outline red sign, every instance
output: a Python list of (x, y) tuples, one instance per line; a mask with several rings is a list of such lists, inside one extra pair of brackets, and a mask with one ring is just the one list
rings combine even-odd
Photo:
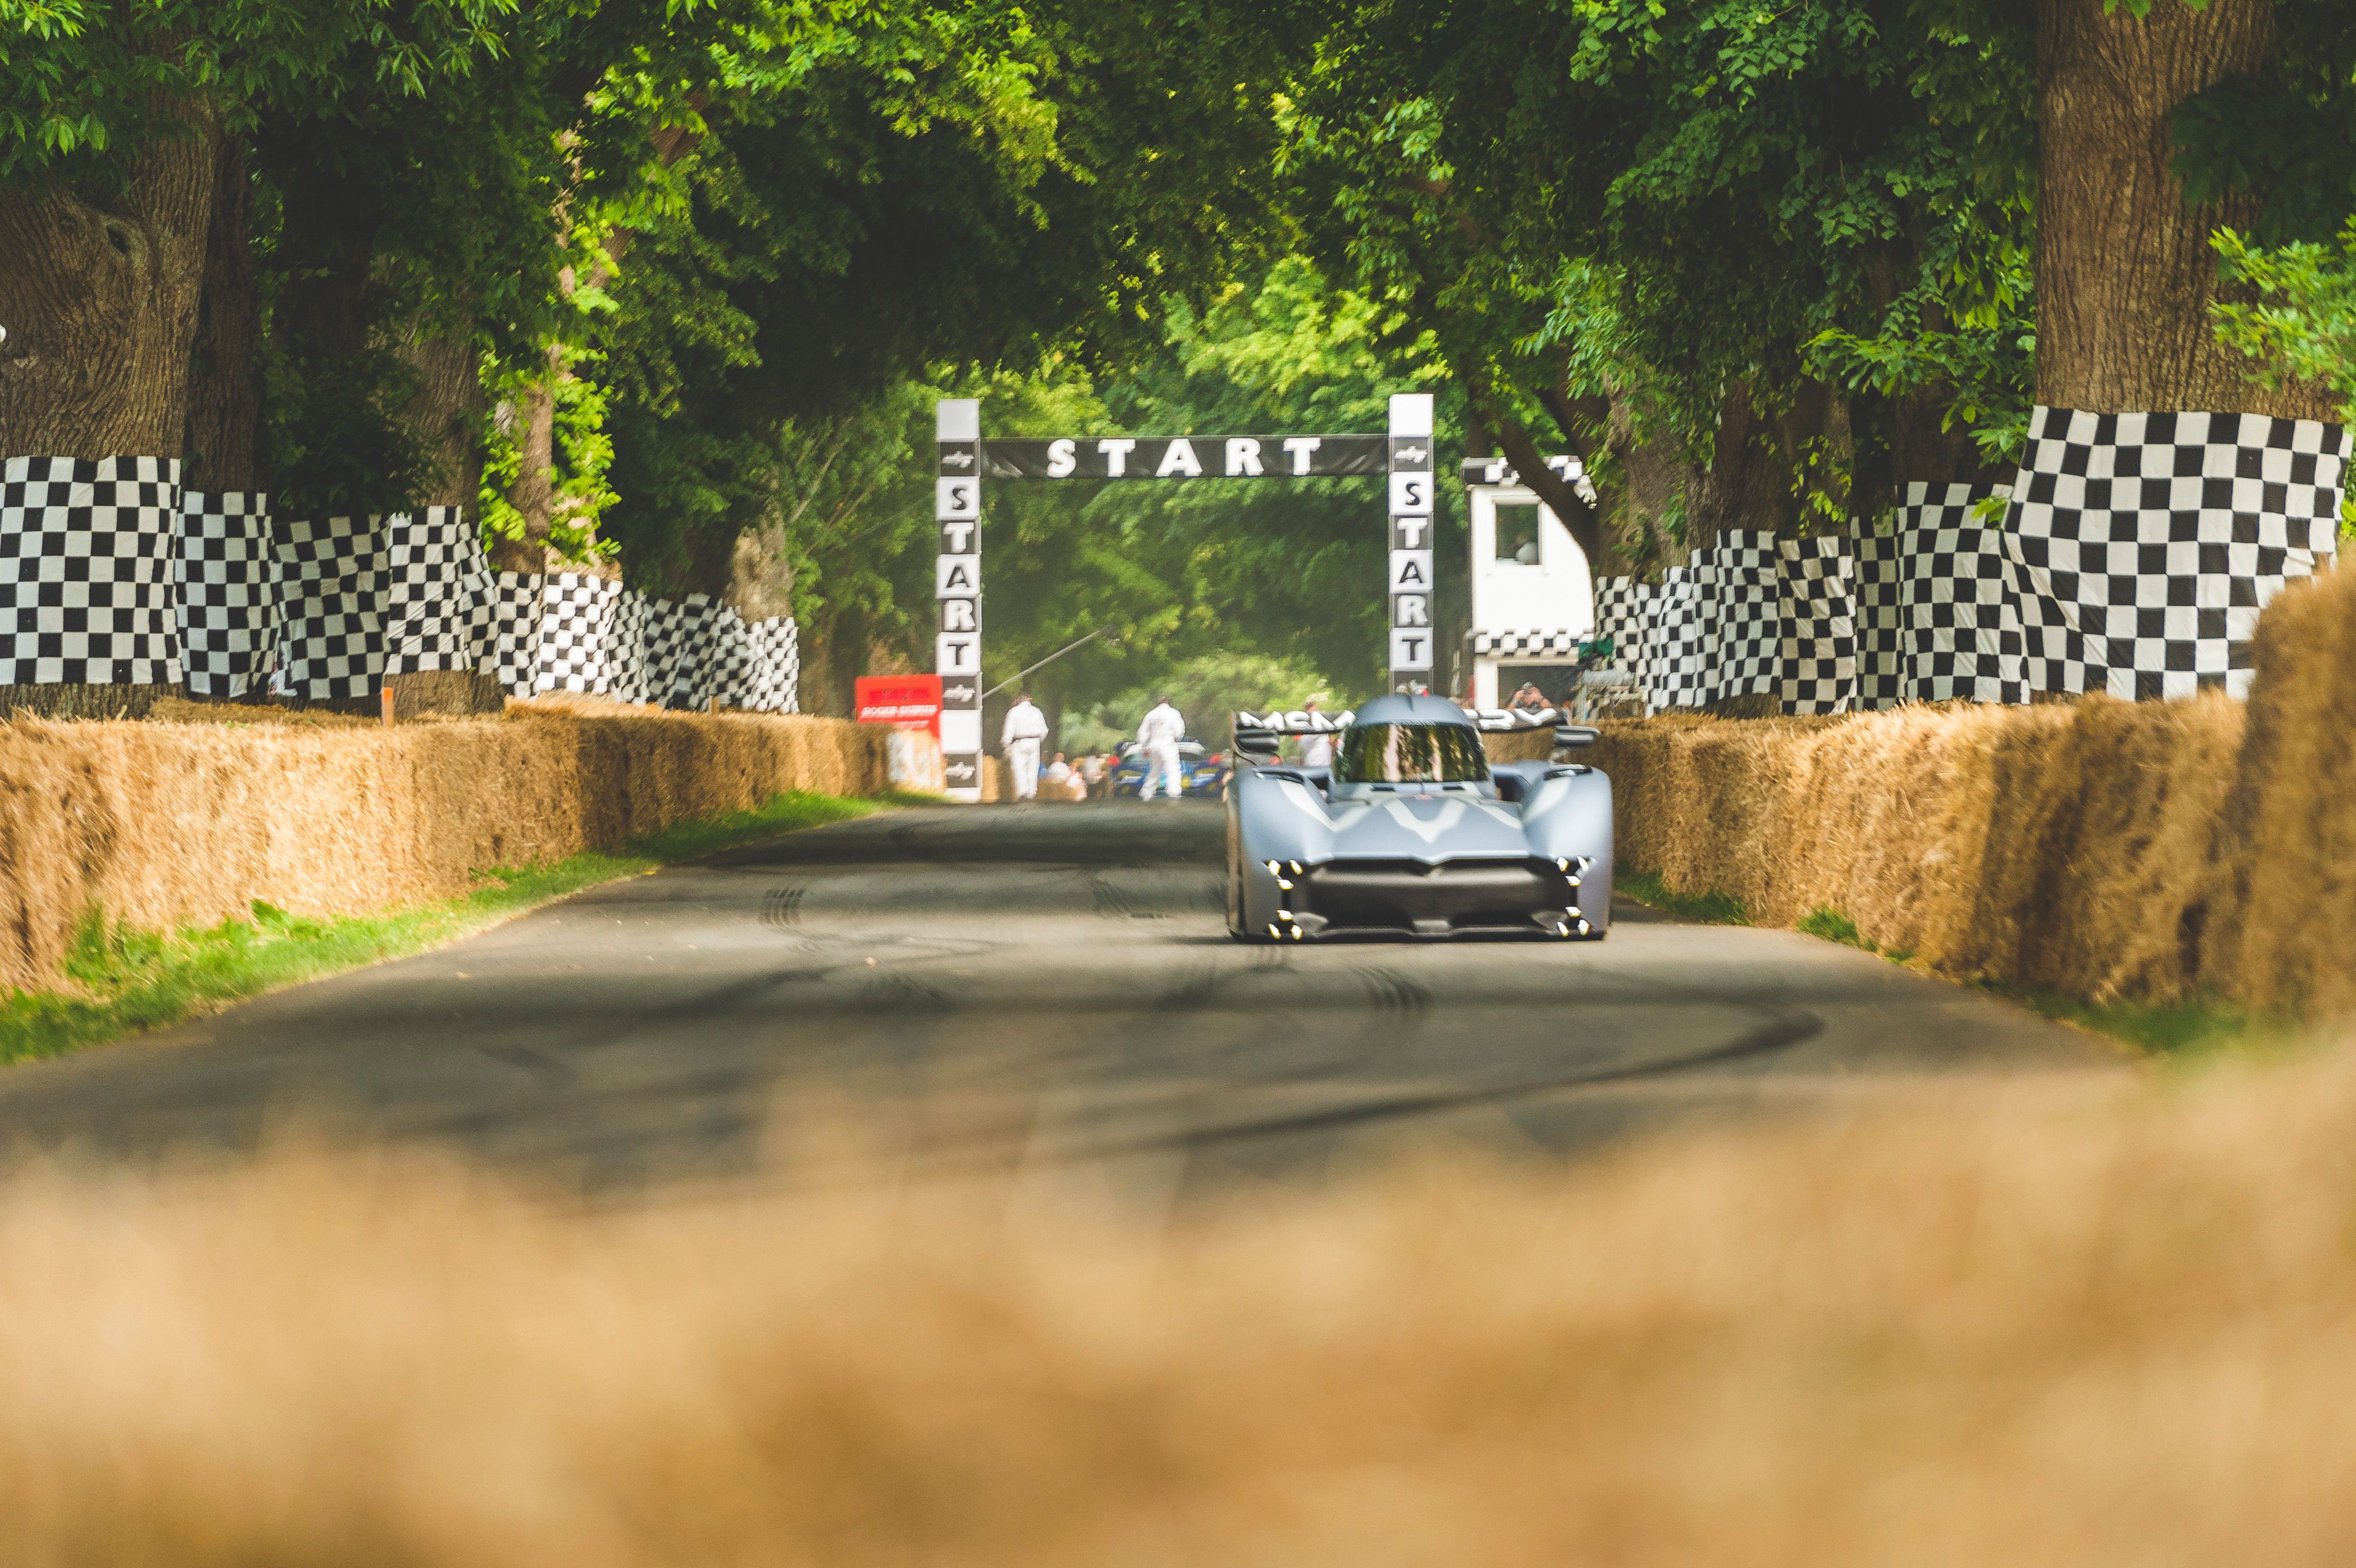
[(925, 732), (938, 739), (943, 682), (938, 674), (914, 674), (894, 676), (855, 678), (855, 716), (859, 723), (887, 725), (904, 730)]

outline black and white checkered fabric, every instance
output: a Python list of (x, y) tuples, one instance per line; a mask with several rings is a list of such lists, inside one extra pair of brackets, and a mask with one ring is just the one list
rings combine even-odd
[(1772, 534), (1730, 530), (1696, 562), (1710, 682), (1704, 702), (1773, 693), (1778, 690), (1782, 632), (1779, 611), (1781, 564)]
[(0, 685), (63, 683), (176, 684), (181, 680), (180, 639), (173, 584), (180, 499), (177, 461), (148, 457), (71, 458), (17, 456), (0, 461)]
[(700, 594), (681, 603), (649, 598), (612, 581), (577, 573), (559, 573), (539, 579), (502, 573), (503, 619), (526, 605), (530, 584), (537, 582), (540, 618), (536, 628), (501, 628), (497, 639), (505, 670), (521, 670), (524, 650), (534, 650), (530, 691), (596, 693), (625, 703), (701, 709), (716, 699), (724, 704), (753, 711), (798, 713), (798, 628), (789, 617), (747, 625), (736, 612)]
[(659, 619), (657, 604), (669, 605), (625, 588), (615, 603), (608, 644), (608, 695), (621, 703), (643, 705), (654, 701), (649, 683), (649, 663)]
[(616, 617), (625, 596), (617, 581), (581, 573), (555, 573), (544, 577), (534, 692), (612, 694), (614, 684)]
[(1905, 599), (1905, 547), (1910, 535), (1892, 532), (1858, 534), (1850, 541), (1858, 643), (1858, 707), (1869, 711), (1895, 707), (1904, 701), (1908, 671)]
[(723, 705), (744, 709), (750, 706), (752, 654), (751, 638), (746, 623), (734, 608), (723, 605), (715, 617), (708, 658), (713, 693)]
[(1614, 651), (1600, 667), (1642, 674), (1646, 602), (1652, 593), (1651, 585), (1627, 576), (1603, 578), (1595, 585), (1596, 638), (1612, 641)]
[(2290, 579), (2311, 575), (2334, 558), (2351, 446), (2350, 433), (2338, 425), (2252, 415), (2194, 413), (2099, 414), (2039, 406), (2006, 534), (2024, 643), (2023, 679), (2029, 690), (2065, 693), (2104, 691), (2124, 698), (2176, 697), (2215, 687), (2245, 696), (2251, 674), (2250, 641), (2260, 612)]
[(1580, 633), (1565, 628), (1475, 631), (1472, 650), (1476, 655), (1519, 656), (1540, 658), (1576, 658), (1582, 638)]
[(744, 708), (755, 712), (798, 713), (799, 660), (797, 622), (791, 618), (774, 618), (746, 625), (747, 639), (751, 654)]
[(665, 600), (651, 600), (646, 668), (647, 702), (673, 709), (699, 709), (707, 706), (714, 692), (713, 636), (720, 608), (708, 596), (697, 594), (677, 604)]
[(1981, 520), (1982, 504), (1993, 493), (1960, 485), (1935, 487), (1910, 485), (1899, 519), (1907, 670), (1903, 691), (1909, 701), (1929, 703), (1961, 699), (1989, 703), (2018, 703), (2025, 700), (2020, 684), (2020, 623), (2000, 530)]
[(395, 513), (383, 522), (390, 577), (385, 614), (386, 676), (422, 671), (487, 672), (497, 668), (496, 633), (497, 593), (478, 531), (458, 508), (433, 508), (417, 514)]
[(1711, 666), (1711, 640), (1705, 615), (1708, 596), (1700, 568), (1671, 568), (1645, 601), (1644, 674), (1649, 713), (1703, 706), (1714, 699), (1718, 687)]
[(1858, 693), (1858, 646), (1853, 557), (1837, 537), (1779, 540), (1780, 697), (1784, 713), (1798, 714), (1829, 714), (1852, 711)]
[(255, 693), (266, 682), (278, 657), (280, 602), (279, 566), (272, 548), (267, 496), (259, 493), (209, 492), (182, 491), (175, 568), (177, 611), (186, 682), (191, 694), (231, 699)]
[(297, 697), (324, 701), (374, 697), (381, 688), (385, 654), (383, 610), (390, 575), (381, 536), (374, 519), (338, 517), (318, 521), (277, 521), (273, 528), (273, 549), (278, 566), (281, 597), (281, 662), (288, 691)]
[(542, 575), (501, 570), (494, 575), (494, 668), (502, 688), (510, 697), (528, 698), (533, 694), (541, 639), (547, 578)]

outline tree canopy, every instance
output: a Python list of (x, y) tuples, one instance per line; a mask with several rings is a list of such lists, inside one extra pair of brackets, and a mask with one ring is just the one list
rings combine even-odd
[[(981, 395), (995, 435), (1381, 429), (1386, 394), (1422, 387), (1441, 396), (1444, 459), (1500, 451), (1537, 482), (1603, 569), (1658, 570), (1731, 527), (1801, 533), (1869, 524), (1906, 483), (1989, 482), (2017, 456), (2031, 404), (2130, 387), (2157, 405), (2346, 411), (2356, 210), (2356, 18), (2337, 0), (1631, 0), (1019, 4), (1012, 0), (0, 0), (0, 429), (10, 450), (179, 456), (194, 485), (271, 490), (283, 515), (466, 504), (510, 565), (587, 563), (666, 595), (704, 591), (804, 620), (817, 694), (839, 703), (856, 672), (929, 659), (928, 410), (937, 395)], [(987, 534), (993, 681), (1098, 627), (1113, 630), (1037, 678), (1055, 705), (1097, 705), (1190, 660), (1259, 656), (1358, 695), (1379, 679), (1381, 542), (1368, 482), (992, 489)], [(2095, 243), (2098, 199), (2125, 210), (2169, 275), (2122, 282), (2143, 247)], [(1557, 449), (1580, 456), (1604, 498), (1598, 512), (1536, 467)], [(1462, 618), (1461, 575), (1443, 575), (1442, 648)]]

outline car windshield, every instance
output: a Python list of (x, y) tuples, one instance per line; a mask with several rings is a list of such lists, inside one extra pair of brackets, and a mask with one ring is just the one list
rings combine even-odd
[(1354, 724), (1342, 733), (1333, 764), (1333, 778), (1338, 782), (1420, 783), (1485, 780), (1490, 778), (1489, 765), (1476, 732), (1468, 725), (1454, 724), (1422, 725)]

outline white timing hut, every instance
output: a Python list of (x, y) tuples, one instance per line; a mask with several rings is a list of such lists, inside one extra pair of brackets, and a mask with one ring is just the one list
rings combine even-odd
[[(1590, 562), (1559, 520), (1502, 459), (1472, 458), (1462, 465), (1469, 499), (1472, 695), (1477, 707), (1495, 708), (1526, 681), (1536, 681), (1553, 699), (1561, 700), (1581, 640), (1593, 637), (1594, 600)], [(1546, 463), (1591, 501), (1594, 492), (1576, 457), (1552, 456)]]

